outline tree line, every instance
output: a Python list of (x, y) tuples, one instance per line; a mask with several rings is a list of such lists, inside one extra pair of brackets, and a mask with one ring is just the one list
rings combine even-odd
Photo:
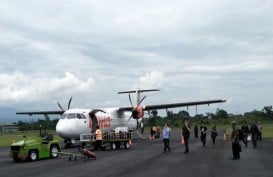
[(217, 109), (215, 113), (199, 114), (192, 116), (190, 116), (188, 112), (184, 110), (180, 111), (177, 113), (173, 113), (173, 111), (167, 111), (167, 113), (166, 117), (162, 117), (157, 114), (159, 113), (155, 110), (151, 112), (149, 117), (144, 119), (145, 126), (162, 125), (167, 122), (170, 126), (175, 127), (179, 127), (183, 124), (184, 120), (189, 120), (193, 123), (204, 122), (205, 124), (209, 124), (211, 122), (217, 122), (221, 124), (226, 124), (226, 125), (230, 124), (231, 120), (237, 120), (240, 125), (244, 122), (245, 122), (249, 124), (256, 122), (263, 121), (261, 122), (272, 121), (273, 119), (273, 111), (272, 106), (266, 106), (261, 110), (255, 110), (241, 114), (230, 114), (226, 111), (222, 109)]

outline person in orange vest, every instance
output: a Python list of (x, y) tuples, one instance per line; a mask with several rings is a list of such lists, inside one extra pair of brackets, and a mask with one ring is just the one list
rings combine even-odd
[(98, 125), (96, 128), (96, 133), (95, 131), (96, 136), (96, 140), (95, 149), (96, 151), (101, 149), (102, 141), (102, 132), (99, 127)]

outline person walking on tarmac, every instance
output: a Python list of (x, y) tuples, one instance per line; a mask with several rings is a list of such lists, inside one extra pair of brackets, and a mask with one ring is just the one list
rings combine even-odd
[(250, 130), (251, 134), (251, 138), (253, 145), (254, 148), (258, 147), (257, 146), (258, 131), (258, 127), (256, 123), (254, 123), (253, 125), (252, 123)]
[(99, 127), (98, 125), (96, 128), (95, 136), (96, 134), (96, 139), (95, 150), (97, 151), (101, 149), (102, 143), (102, 132)]
[(201, 141), (204, 147), (206, 144), (206, 139), (207, 131), (207, 127), (203, 124), (205, 123), (201, 122), (200, 130), (201, 132), (201, 136), (200, 134)]
[(240, 155), (241, 149), (239, 142), (240, 141), (239, 136), (239, 131), (237, 127), (236, 129), (236, 122), (234, 121), (233, 120), (231, 124), (232, 126), (232, 131), (231, 135), (232, 145), (233, 159), (235, 160), (240, 159)]
[(258, 131), (257, 140), (261, 141), (262, 139), (262, 135), (263, 125), (259, 122), (258, 121), (257, 128), (258, 126)]
[(194, 129), (195, 138), (198, 138), (198, 126), (196, 125), (195, 124)]
[(182, 131), (181, 138), (184, 138), (185, 148), (184, 154), (185, 153), (189, 153), (189, 147), (188, 145), (190, 134), (191, 129), (189, 125), (188, 126), (188, 122), (186, 119), (182, 128)]
[(216, 124), (214, 122), (213, 125), (211, 129), (211, 136), (213, 143), (214, 147), (215, 146), (215, 142), (217, 134)]
[(169, 153), (171, 149), (169, 145), (170, 134), (171, 130), (168, 125), (168, 124), (165, 123), (163, 130), (162, 137), (163, 135), (164, 150), (164, 154), (168, 148)]
[(248, 140), (247, 140), (249, 132), (250, 132), (249, 128), (245, 121), (244, 120), (242, 127), (241, 125), (241, 130), (243, 133), (243, 142), (245, 145), (246, 148), (248, 145)]

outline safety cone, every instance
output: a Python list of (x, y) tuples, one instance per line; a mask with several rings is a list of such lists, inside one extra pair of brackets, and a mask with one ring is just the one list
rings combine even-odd
[(224, 132), (223, 139), (225, 142), (227, 140), (226, 135)]
[(183, 135), (181, 138), (181, 144), (185, 144)]

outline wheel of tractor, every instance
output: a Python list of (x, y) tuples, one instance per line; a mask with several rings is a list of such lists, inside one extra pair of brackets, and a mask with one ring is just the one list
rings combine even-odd
[(35, 150), (31, 150), (29, 153), (29, 158), (31, 161), (35, 161), (38, 160), (38, 152)]
[(50, 157), (53, 158), (57, 158), (58, 156), (59, 149), (58, 149), (57, 145), (52, 145), (50, 149)]

